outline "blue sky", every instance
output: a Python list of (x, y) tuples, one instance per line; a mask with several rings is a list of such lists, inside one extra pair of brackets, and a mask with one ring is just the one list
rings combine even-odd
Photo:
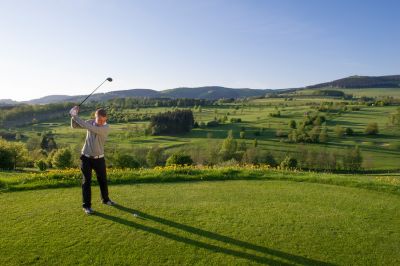
[(282, 88), (303, 86), (353, 75), (379, 75), (400, 74), (400, 15), (400, 2), (359, 0), (338, 1), (309, 0), (277, 1), (235, 0), (185, 1), (161, 0), (157, 1), (79, 0), (0, 0), (0, 70), (1, 76), (0, 99), (26, 100), (52, 94), (87, 94), (108, 76), (113, 77), (115, 81), (102, 88), (103, 92), (113, 90), (137, 88), (147, 88), (159, 90), (185, 86), (197, 86), (218, 85), (237, 88)]

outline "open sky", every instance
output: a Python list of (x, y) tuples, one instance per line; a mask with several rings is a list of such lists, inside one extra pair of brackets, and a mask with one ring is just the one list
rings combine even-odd
[(331, 1), (315, 0), (259, 0), (172, 0), (144, 1), (126, 0), (0, 0), (0, 99), (26, 100), (52, 94), (88, 94), (109, 75), (116, 81), (102, 87), (102, 91), (138, 88), (146, 88), (159, 90), (185, 86), (197, 86), (218, 85), (237, 88), (283, 88), (304, 86), (352, 75), (381, 75), (400, 74), (400, 1), (340, 0)]

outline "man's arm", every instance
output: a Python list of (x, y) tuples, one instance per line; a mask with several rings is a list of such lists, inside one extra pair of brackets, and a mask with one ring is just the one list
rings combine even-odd
[(83, 129), (83, 127), (78, 124), (73, 118), (73, 117), (78, 115), (79, 110), (79, 106), (74, 106), (69, 112), (69, 113), (71, 116), (71, 128), (78, 128)]
[(84, 128), (92, 132), (102, 136), (107, 137), (108, 133), (109, 133), (109, 129), (108, 125), (99, 127), (85, 121), (76, 115), (74, 115), (73, 117), (72, 115), (72, 120), (82, 128)]
[(71, 128), (76, 128), (83, 129), (83, 127), (81, 127), (71, 116)]

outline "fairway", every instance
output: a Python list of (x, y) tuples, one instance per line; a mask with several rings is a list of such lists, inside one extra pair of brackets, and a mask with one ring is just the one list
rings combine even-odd
[(373, 265), (400, 265), (400, 199), (398, 195), (355, 188), (319, 184), (279, 181), (227, 181), (128, 185), (110, 186), (110, 196), (120, 205), (115, 207), (106, 206), (99, 203), (99, 187), (93, 187), (93, 206), (97, 215), (86, 216), (80, 207), (81, 193), (80, 188), (51, 189), (4, 193), (0, 193), (0, 211), (2, 215), (0, 226), (0, 265), (38, 264), (45, 265), (80, 264), (113, 265), (193, 265), (252, 265), (256, 264), (279, 265)]

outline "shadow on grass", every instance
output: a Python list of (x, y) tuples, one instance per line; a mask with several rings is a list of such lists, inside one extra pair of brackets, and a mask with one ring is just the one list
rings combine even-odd
[(151, 220), (170, 227), (216, 241), (231, 245), (262, 253), (264, 256), (255, 255), (243, 251), (239, 251), (203, 242), (193, 239), (164, 231), (156, 228), (133, 222), (129, 220), (99, 212), (96, 212), (96, 216), (134, 228), (140, 230), (154, 234), (176, 241), (212, 251), (245, 259), (262, 264), (273, 265), (335, 265), (333, 264), (324, 262), (268, 248), (243, 241), (194, 227), (179, 223), (159, 217), (148, 214), (120, 205), (115, 205), (114, 207), (119, 210), (135, 215), (135, 217), (144, 220)]

